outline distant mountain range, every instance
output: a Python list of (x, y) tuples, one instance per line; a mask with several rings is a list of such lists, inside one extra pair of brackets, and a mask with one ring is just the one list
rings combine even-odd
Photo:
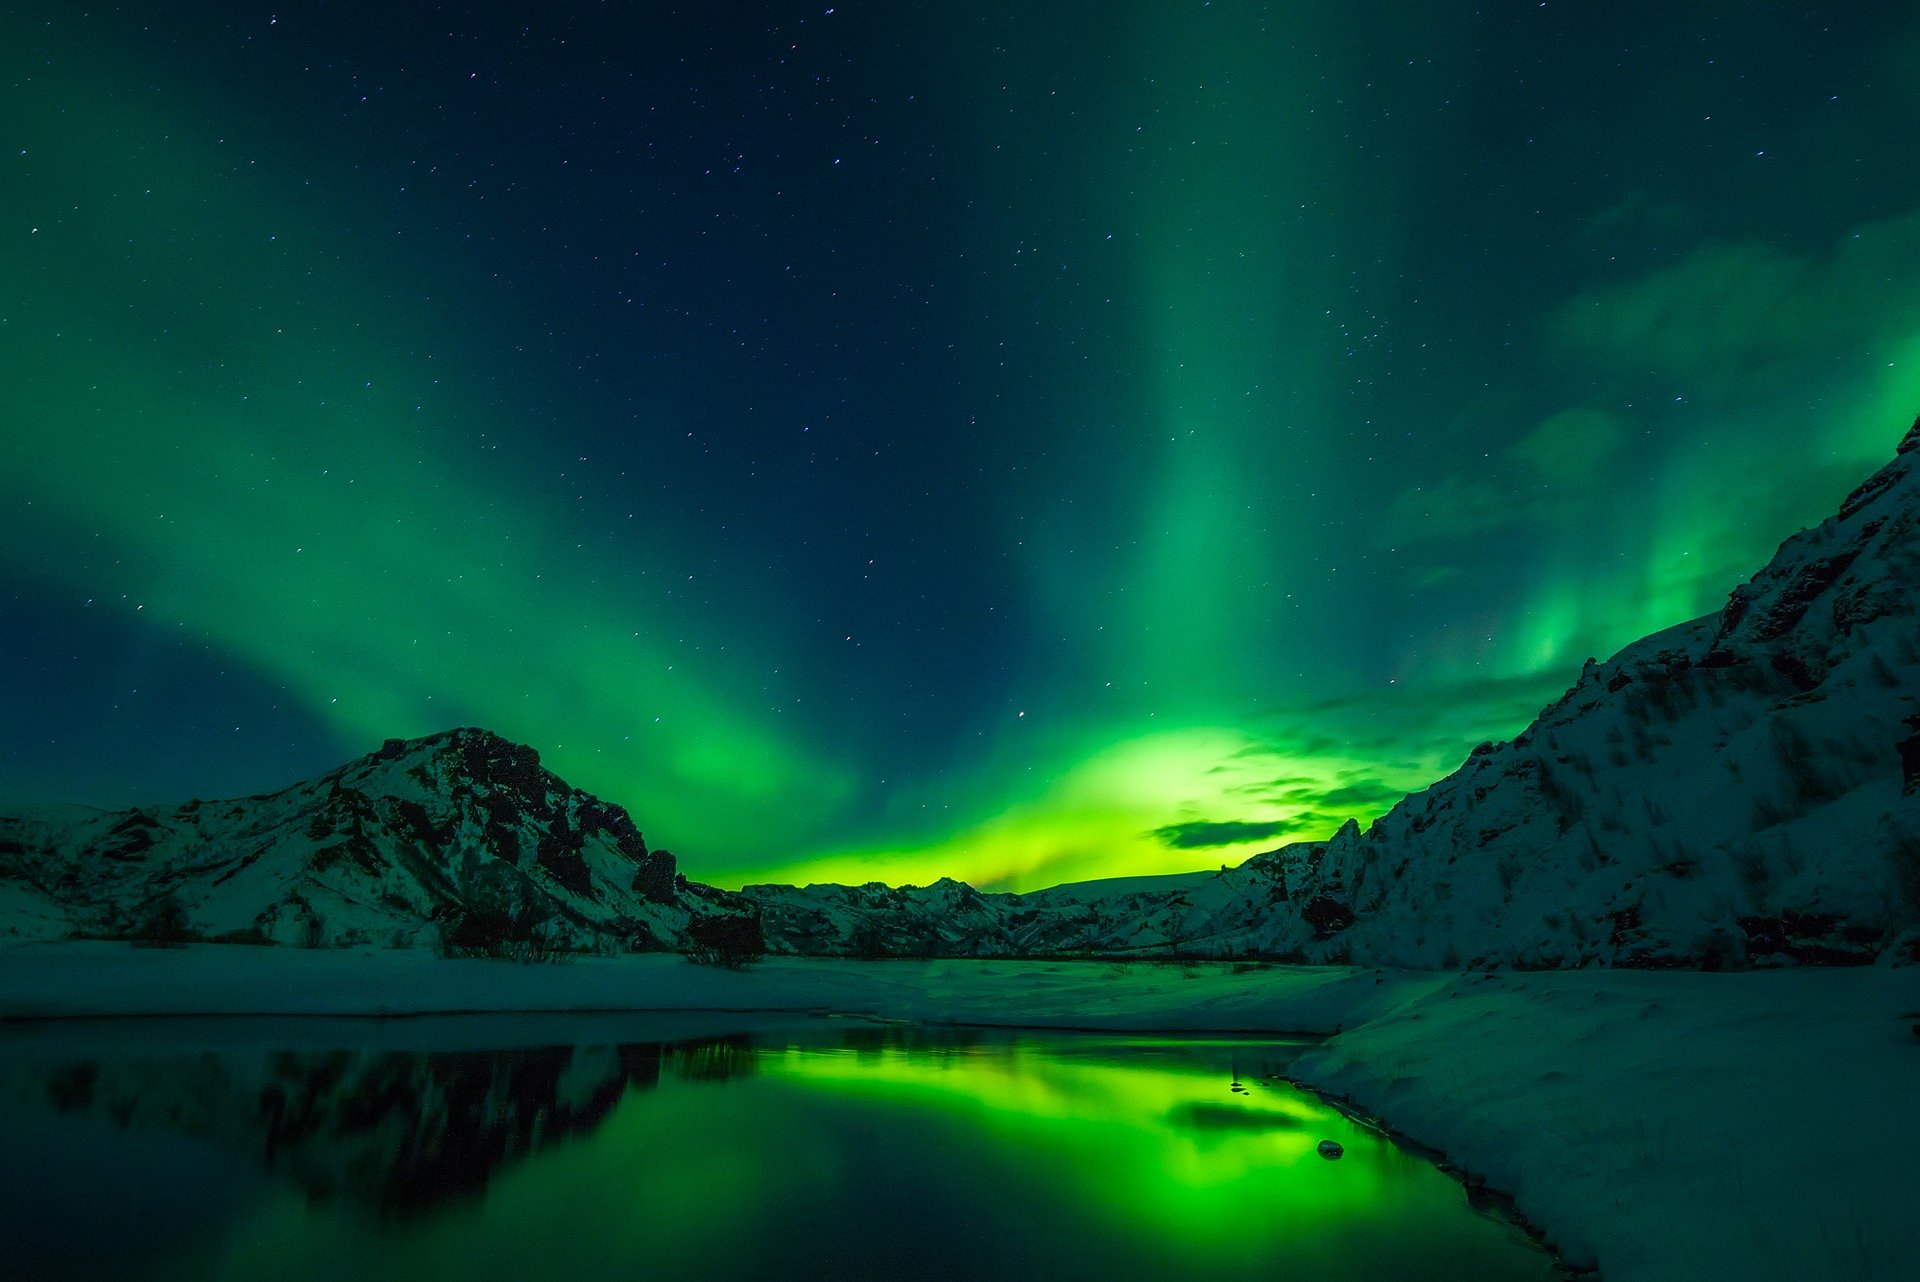
[(1920, 422), (1891, 462), (1849, 495), (1834, 518), (1795, 536), (1717, 612), (1648, 637), (1585, 669), (1573, 687), (1510, 742), (1479, 746), (1457, 772), (1401, 802), (1364, 832), (1351, 822), (1327, 841), (1292, 844), (1225, 871), (1071, 885), (1028, 894), (988, 894), (946, 879), (926, 888), (753, 886), (734, 894), (687, 881), (664, 852), (649, 851), (629, 815), (542, 770), (534, 751), (473, 728), (400, 742), (303, 785), (243, 800), (111, 813), (66, 807), (0, 819), (0, 938), (185, 936), (324, 945), (367, 943), (485, 949), (537, 940), (539, 948), (679, 949), (700, 919), (754, 915), (773, 950), (850, 956), (1241, 955), (1418, 967), (1631, 965), (1702, 967), (1920, 959)]

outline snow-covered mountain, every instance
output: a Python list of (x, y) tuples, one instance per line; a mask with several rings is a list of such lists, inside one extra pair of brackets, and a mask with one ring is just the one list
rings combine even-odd
[(650, 851), (626, 811), (571, 787), (540, 766), (537, 752), (482, 730), (460, 729), (413, 741), (391, 740), (378, 751), (316, 779), (268, 795), (110, 813), (71, 807), (0, 819), (0, 939), (92, 935), (165, 939), (192, 937), (322, 945), (362, 943), (442, 945), (487, 950), (530, 943), (567, 947), (678, 948), (691, 918), (739, 910), (735, 896), (685, 881), (665, 851)]
[(1028, 895), (984, 895), (950, 881), (921, 889), (874, 886), (748, 887), (771, 947), (826, 953), (1036, 955), (1090, 951), (1246, 955), (1430, 967), (1478, 964), (1696, 966), (1870, 961), (1890, 948), (1914, 954), (1920, 917), (1920, 422), (1891, 463), (1849, 495), (1834, 518), (1795, 536), (1718, 612), (1640, 640), (1605, 663), (1589, 663), (1574, 686), (1509, 743), (1481, 745), (1455, 773), (1403, 801), (1364, 832), (1351, 822), (1328, 841), (1291, 845), (1218, 873), (1061, 887)]
[(543, 771), (534, 752), (477, 729), (400, 742), (304, 785), (238, 801), (114, 813), (68, 809), (0, 819), (0, 939), (183, 934), (276, 942), (495, 945), (533, 935), (567, 948), (680, 948), (694, 919), (755, 912), (774, 951), (862, 956), (1214, 955), (1415, 966), (1715, 966), (1868, 962), (1891, 951), (1920, 961), (1920, 422), (1891, 463), (1850, 494), (1835, 517), (1795, 536), (1718, 612), (1653, 635), (1584, 670), (1573, 687), (1509, 743), (1481, 745), (1455, 773), (1401, 802), (1364, 832), (1351, 822), (1327, 841), (1290, 845), (1225, 871), (1069, 885), (1024, 895), (984, 893), (948, 879), (929, 886), (752, 886), (736, 894), (688, 882), (664, 852), (649, 852), (628, 814)]
[(1920, 422), (1891, 462), (1851, 493), (1833, 518), (1792, 537), (1718, 612), (1643, 639), (1582, 673), (1576, 684), (1510, 743), (1482, 745), (1454, 775), (1404, 801), (1363, 833), (1350, 825), (1319, 851), (1283, 852), (1279, 861), (1297, 896), (1353, 923), (1339, 932), (1317, 929), (1306, 950), (1418, 966), (1487, 959), (1560, 967), (1594, 961), (1648, 965), (1868, 960), (1920, 921), (1920, 471)]

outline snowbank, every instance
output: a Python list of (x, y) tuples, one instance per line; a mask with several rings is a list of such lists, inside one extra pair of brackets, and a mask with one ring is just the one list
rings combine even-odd
[(1718, 1279), (1893, 1279), (1920, 1276), (1920, 1228), (1912, 1214), (1920, 1136), (1920, 968), (1827, 969), (1727, 974), (1609, 971), (1458, 974), (1319, 968), (956, 961), (859, 963), (779, 957), (741, 974), (696, 968), (673, 956), (586, 959), (550, 966), (438, 959), (421, 953), (221, 947), (145, 951), (106, 943), (0, 950), (0, 1017), (147, 1015), (389, 1015), (463, 1011), (833, 1011), (929, 1021), (1132, 1030), (1309, 1032), (1333, 1035), (1296, 1063), (1301, 1081), (1343, 1097), (1505, 1191), (1575, 1264), (1599, 1264), (1609, 1282)]
[(1920, 1014), (1920, 973), (1911, 968), (1714, 974), (1625, 972), (1493, 973), (1457, 977), (1413, 991), (1303, 1058), (1297, 1073), (1316, 1088), (1348, 1098), (1513, 1196), (1523, 1216), (1544, 1227), (1572, 1264), (1599, 1265), (1609, 1282), (1697, 1279), (1864, 1280), (1920, 1277), (1914, 1167), (1920, 1132), (1920, 1039), (1910, 1027)]

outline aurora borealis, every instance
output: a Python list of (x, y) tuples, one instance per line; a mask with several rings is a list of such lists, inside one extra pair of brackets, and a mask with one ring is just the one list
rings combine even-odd
[(46, 5), (16, 18), (0, 55), (0, 708), (0, 800), (160, 801), (273, 789), (400, 736), (477, 723), (534, 746), (557, 773), (618, 802), (702, 879), (967, 880), (998, 887), (1214, 865), (1373, 814), (1524, 723), (1593, 656), (1702, 612), (1887, 456), (1920, 401), (1920, 16), (1901, 6), (1139, 3), (1091, 8), (1020, 5), (519, 6), (432, 13), (412, 6)]

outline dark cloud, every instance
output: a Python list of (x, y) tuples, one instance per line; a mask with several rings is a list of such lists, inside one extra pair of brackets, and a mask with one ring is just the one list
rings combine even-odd
[(1388, 808), (1406, 794), (1406, 790), (1375, 780), (1361, 780), (1330, 788), (1287, 788), (1277, 799), (1288, 804), (1312, 806), (1321, 811), (1342, 816), (1358, 811), (1376, 812)]
[(1178, 849), (1190, 849), (1229, 846), (1278, 836), (1295, 826), (1289, 821), (1258, 822), (1201, 820), (1169, 825), (1154, 830), (1154, 835), (1169, 846)]

